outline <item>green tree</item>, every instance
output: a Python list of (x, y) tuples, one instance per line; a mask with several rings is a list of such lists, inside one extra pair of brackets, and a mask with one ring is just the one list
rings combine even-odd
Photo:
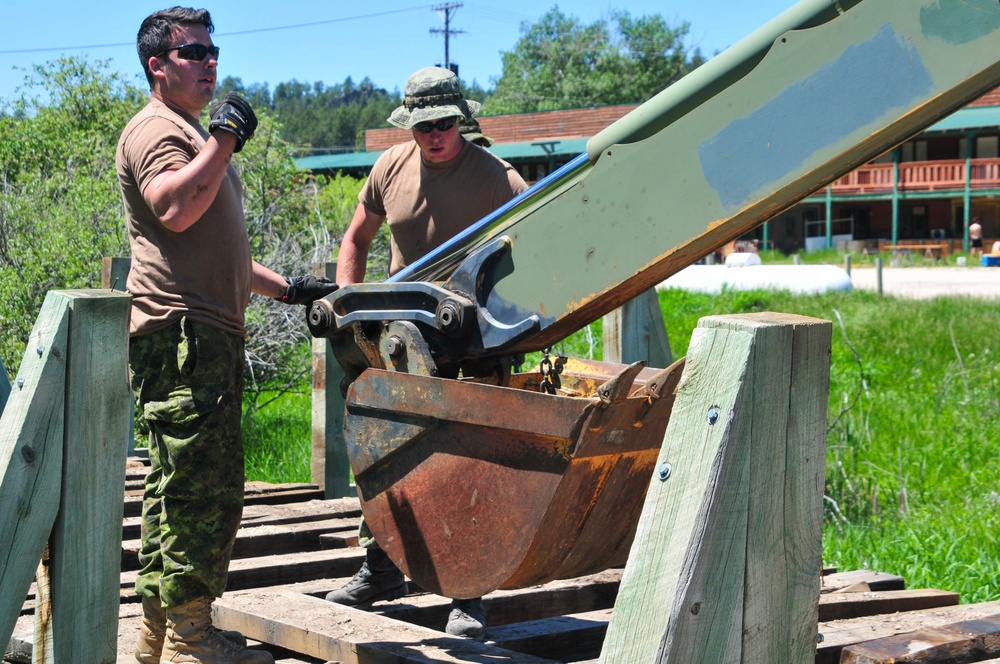
[(22, 97), (2, 104), (5, 113), (0, 117), (0, 267), (0, 357), (7, 368), (15, 372), (22, 358), (26, 340), (46, 292), (52, 289), (95, 288), (100, 285), (101, 259), (128, 251), (122, 218), (121, 196), (114, 167), (114, 151), (122, 127), (143, 104), (146, 97), (119, 75), (104, 73), (107, 63), (68, 58), (36, 66), (24, 81)]
[(502, 53), (503, 68), (487, 110), (491, 115), (640, 102), (649, 98), (701, 63), (700, 53), (689, 56), (684, 40), (689, 28), (687, 22), (671, 29), (660, 15), (632, 18), (627, 11), (615, 12), (611, 22), (600, 20), (586, 26), (575, 17), (564, 15), (556, 5), (534, 24), (521, 24), (521, 36), (513, 50)]

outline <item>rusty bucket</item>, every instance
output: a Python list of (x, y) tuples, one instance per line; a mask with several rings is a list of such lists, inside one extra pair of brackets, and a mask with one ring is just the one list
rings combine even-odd
[(366, 522), (382, 547), (410, 579), (426, 590), (453, 598), (476, 598), (498, 588), (517, 588), (591, 573), (625, 563), (665, 431), (683, 361), (663, 370), (570, 359), (561, 369), (557, 394), (540, 393), (541, 373), (514, 374), (508, 387), (373, 369), (366, 370), (348, 390), (345, 437)]

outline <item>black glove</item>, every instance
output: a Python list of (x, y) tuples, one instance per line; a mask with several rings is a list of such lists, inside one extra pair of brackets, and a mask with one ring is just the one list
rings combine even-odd
[(326, 277), (306, 276), (299, 276), (285, 279), (288, 284), (284, 293), (278, 299), (287, 304), (293, 305), (302, 304), (309, 305), (315, 300), (334, 292), (338, 289), (338, 285)]
[(234, 153), (241, 151), (246, 141), (253, 137), (258, 121), (250, 105), (244, 99), (234, 92), (228, 92), (223, 101), (213, 112), (209, 126), (210, 133), (214, 133), (218, 128), (234, 134), (238, 138)]

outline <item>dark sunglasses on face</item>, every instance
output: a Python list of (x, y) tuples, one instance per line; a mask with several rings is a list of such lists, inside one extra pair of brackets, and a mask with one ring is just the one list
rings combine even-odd
[(208, 46), (198, 43), (191, 43), (168, 48), (154, 56), (159, 57), (171, 51), (176, 50), (179, 58), (186, 60), (199, 62), (205, 59), (206, 56), (210, 54), (213, 59), (218, 59), (220, 51), (219, 47), (215, 46)]
[(447, 118), (434, 122), (420, 122), (412, 128), (421, 133), (430, 133), (434, 128), (441, 132), (445, 132), (454, 127), (457, 122), (457, 118)]

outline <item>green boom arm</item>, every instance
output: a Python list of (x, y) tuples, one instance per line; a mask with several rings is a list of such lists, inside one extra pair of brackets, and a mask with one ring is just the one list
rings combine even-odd
[[(1000, 0), (805, 0), (590, 140), (587, 161), (529, 195), (406, 276), (409, 282), (424, 282), (422, 297), (433, 305), (417, 316), (410, 305), (387, 304), (386, 292), (406, 292), (409, 284), (364, 284), (341, 290), (309, 314), (315, 335), (330, 336), (359, 314), (367, 320), (409, 320), (417, 322), (434, 355), (449, 362), (541, 349), (575, 331), (911, 136), (1000, 83)], [(461, 295), (443, 321), (439, 311), (446, 292)], [(428, 283), (449, 277), (443, 292), (427, 297)], [(473, 311), (479, 325), (462, 325), (461, 314)]]

